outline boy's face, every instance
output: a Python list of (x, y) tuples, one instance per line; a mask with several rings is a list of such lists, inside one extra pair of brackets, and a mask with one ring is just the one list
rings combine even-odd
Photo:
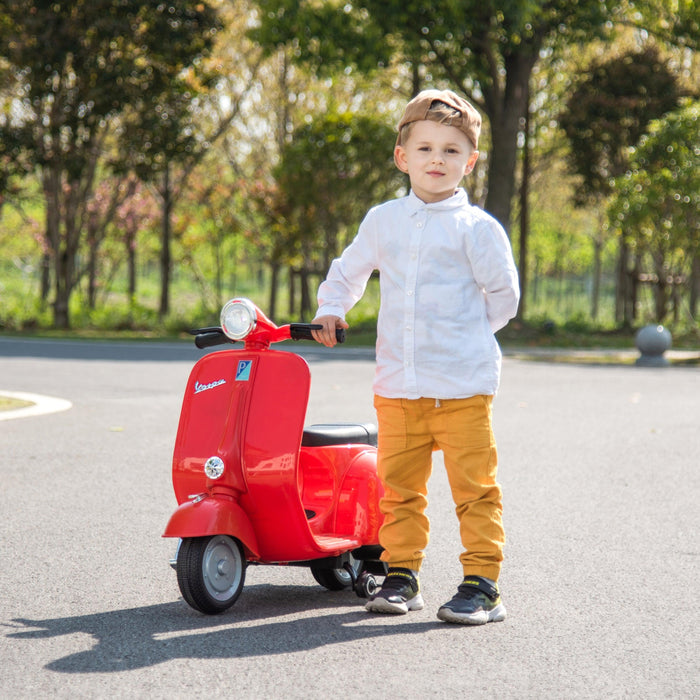
[(427, 120), (413, 123), (406, 143), (395, 147), (395, 161), (400, 170), (408, 174), (413, 192), (423, 201), (428, 203), (441, 201), (452, 196), (464, 176), (472, 170), (479, 156), (465, 134), (458, 128)]

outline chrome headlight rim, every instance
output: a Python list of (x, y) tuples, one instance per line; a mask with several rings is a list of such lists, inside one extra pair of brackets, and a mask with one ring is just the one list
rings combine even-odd
[(220, 317), (220, 322), (222, 330), (227, 337), (233, 340), (242, 340), (250, 334), (257, 326), (257, 312), (255, 307), (251, 301), (245, 298), (234, 298), (229, 301), (223, 306)]
[(217, 456), (213, 456), (208, 458), (204, 466), (204, 472), (209, 479), (215, 480), (219, 478), (223, 475), (225, 469), (225, 465), (222, 459)]

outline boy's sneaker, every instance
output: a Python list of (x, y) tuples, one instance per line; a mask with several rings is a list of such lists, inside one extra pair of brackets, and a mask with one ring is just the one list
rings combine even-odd
[(477, 576), (465, 576), (463, 582), (459, 585), (457, 594), (438, 610), (437, 617), (445, 622), (470, 625), (477, 625), (505, 620), (506, 610), (501, 600), (497, 585), (492, 584), (484, 578)]
[(369, 612), (395, 614), (404, 614), (411, 610), (421, 610), (424, 606), (424, 602), (420, 592), (419, 581), (410, 569), (400, 568), (389, 568), (381, 588), (366, 604), (365, 609)]

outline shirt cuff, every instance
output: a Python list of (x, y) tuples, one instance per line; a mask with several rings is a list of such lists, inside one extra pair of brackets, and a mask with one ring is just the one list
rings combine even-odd
[(322, 316), (331, 315), (335, 316), (345, 321), (345, 312), (342, 307), (328, 304), (325, 304), (318, 307), (318, 309), (316, 313), (316, 317)]

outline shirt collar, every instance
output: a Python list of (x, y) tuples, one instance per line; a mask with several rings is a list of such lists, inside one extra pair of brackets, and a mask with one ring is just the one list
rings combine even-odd
[(433, 203), (427, 203), (418, 198), (411, 189), (406, 199), (409, 210), (409, 215), (412, 216), (421, 210), (432, 211), (445, 211), (459, 208), (469, 204), (468, 196), (465, 190), (460, 186), (450, 198)]

